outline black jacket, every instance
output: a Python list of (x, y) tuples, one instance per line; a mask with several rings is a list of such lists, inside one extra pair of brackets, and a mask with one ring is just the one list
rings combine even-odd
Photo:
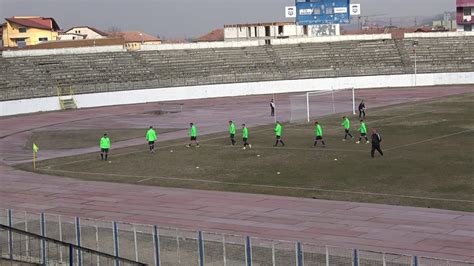
[(371, 140), (373, 145), (380, 145), (381, 141), (382, 143), (382, 139), (380, 135), (381, 134), (376, 133), (373, 133), (371, 136)]

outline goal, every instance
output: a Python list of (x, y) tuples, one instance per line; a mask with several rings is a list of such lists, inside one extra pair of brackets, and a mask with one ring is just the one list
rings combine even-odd
[(355, 88), (343, 88), (345, 89), (317, 91), (313, 91), (302, 94), (290, 96), (290, 122), (295, 123), (310, 122), (312, 118), (333, 114), (347, 112), (352, 112), (354, 115), (356, 110), (355, 101)]

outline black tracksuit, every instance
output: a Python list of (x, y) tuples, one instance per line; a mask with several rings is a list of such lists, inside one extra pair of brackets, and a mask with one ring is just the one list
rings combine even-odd
[(365, 103), (362, 103), (362, 101), (359, 105), (358, 109), (359, 111), (359, 118), (365, 118), (366, 114), (365, 113)]
[(381, 149), (380, 144), (382, 141), (382, 140), (381, 136), (377, 133), (373, 133), (371, 136), (371, 141), (372, 145), (371, 152), (371, 156), (373, 159), (375, 151), (376, 149), (383, 157), (383, 153)]

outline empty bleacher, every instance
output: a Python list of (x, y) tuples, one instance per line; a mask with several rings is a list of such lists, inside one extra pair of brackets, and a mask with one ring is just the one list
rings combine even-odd
[[(413, 39), (400, 40), (385, 40), (331, 42), (323, 43), (305, 43), (286, 45), (209, 49), (179, 50), (170, 50), (59, 55), (28, 57), (0, 58), (0, 101), (37, 97), (57, 96), (57, 85), (63, 87), (74, 87), (75, 94), (138, 89), (243, 82), (251, 82), (275, 80), (338, 77), (405, 74), (412, 74), (415, 57), (413, 50)], [(451, 37), (449, 38), (417, 38), (418, 44), (416, 48), (417, 67), (418, 73), (463, 72), (474, 71), (474, 37)]]

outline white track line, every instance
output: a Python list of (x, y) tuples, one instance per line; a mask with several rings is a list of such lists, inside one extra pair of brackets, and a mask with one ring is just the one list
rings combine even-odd
[(146, 176), (130, 175), (116, 174), (104, 173), (82, 172), (78, 171), (58, 170), (47, 169), (41, 168), (37, 168), (40, 170), (52, 172), (80, 174), (92, 175), (111, 176), (122, 177), (143, 178), (135, 183), (142, 183), (154, 179), (158, 179), (179, 181), (208, 183), (226, 185), (231, 185), (253, 187), (269, 188), (278, 189), (286, 189), (306, 191), (313, 191), (328, 192), (346, 194), (355, 194), (362, 195), (379, 196), (390, 197), (407, 198), (424, 200), (443, 201), (451, 202), (474, 203), (474, 201), (469, 200), (451, 199), (440, 198), (426, 197), (403, 195), (381, 193), (338, 190), (324, 189), (314, 188), (294, 187), (282, 186), (266, 185), (245, 183), (241, 183), (218, 181), (213, 180), (193, 179), (187, 178), (165, 177), (154, 177)]
[(392, 148), (386, 149), (384, 150), (386, 151), (395, 150), (401, 148), (412, 146), (423, 143), (445, 138), (452, 136), (459, 135), (468, 132), (474, 131), (473, 129), (469, 129), (467, 130), (466, 130), (454, 133), (441, 136), (433, 138), (427, 139), (420, 141), (412, 143), (401, 145)]

